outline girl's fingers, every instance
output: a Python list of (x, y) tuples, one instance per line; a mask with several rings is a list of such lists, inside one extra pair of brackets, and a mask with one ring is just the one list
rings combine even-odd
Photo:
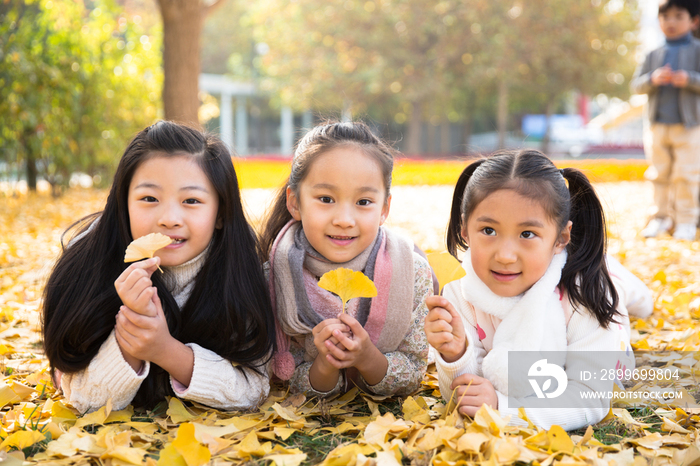
[(428, 342), (434, 347), (440, 351), (444, 345), (451, 343), (454, 340), (452, 334), (444, 332), (434, 333), (428, 336)]
[(143, 271), (146, 277), (150, 277), (155, 269), (157, 269), (160, 259), (156, 257), (145, 260), (133, 263), (122, 272), (115, 282), (115, 285), (119, 283), (124, 283), (135, 272), (141, 276)]
[(133, 326), (131, 331), (132, 335), (137, 329), (149, 329), (152, 327), (151, 322), (152, 318), (136, 312), (124, 306), (122, 306), (117, 316), (118, 323), (120, 318), (124, 319), (122, 322), (128, 323)]
[(426, 332), (440, 333), (444, 332), (452, 334), (453, 328), (447, 321), (440, 319), (441, 320), (426, 321), (425, 328)]
[(343, 362), (347, 357), (345, 352), (337, 346), (333, 344), (328, 340), (326, 340), (325, 345), (328, 355), (330, 355), (336, 359)]
[(426, 297), (425, 302), (429, 310), (436, 308), (446, 308), (450, 303), (446, 298), (436, 295)]
[(444, 321), (450, 323), (453, 317), (451, 313), (446, 309), (442, 307), (435, 307), (429, 311), (426, 317), (426, 322)]
[(457, 377), (453, 380), (451, 385), (451, 389), (455, 390), (454, 389), (460, 386), (470, 386), (468, 385), (474, 386), (482, 384), (485, 380), (481, 377), (477, 376), (473, 374), (466, 373)]
[(337, 330), (332, 333), (342, 346), (348, 351), (356, 351), (359, 346), (359, 340), (352, 339), (344, 333)]
[(318, 340), (324, 341), (332, 337), (333, 333), (337, 331), (348, 334), (350, 329), (344, 324), (339, 324), (337, 325), (329, 325), (319, 330), (319, 332), (314, 335)]
[(360, 337), (366, 333), (365, 329), (362, 326), (358, 321), (347, 313), (343, 313), (338, 318), (348, 327), (350, 332), (356, 336)]

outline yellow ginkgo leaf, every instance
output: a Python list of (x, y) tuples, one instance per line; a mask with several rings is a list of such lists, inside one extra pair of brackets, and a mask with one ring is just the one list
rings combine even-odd
[(554, 424), (547, 433), (547, 437), (549, 438), (550, 442), (549, 450), (552, 452), (558, 452), (560, 451), (570, 453), (574, 453), (574, 444), (573, 442), (564, 429), (560, 426)]
[(0, 449), (4, 449), (7, 447), (14, 447), (20, 450), (46, 439), (45, 435), (35, 430), (20, 430), (9, 435), (0, 445)]
[(438, 252), (427, 254), (428, 261), (438, 280), (441, 292), (445, 284), (457, 280), (465, 276), (466, 273), (457, 259), (446, 251)]
[(143, 259), (152, 258), (155, 252), (156, 251), (172, 243), (172, 239), (165, 235), (158, 233), (152, 233), (141, 237), (131, 242), (126, 250), (124, 262), (133, 262)]
[(377, 296), (377, 290), (373, 282), (365, 275), (361, 272), (345, 268), (339, 268), (323, 274), (318, 282), (318, 286), (339, 296), (342, 302), (342, 312), (345, 312), (345, 305), (350, 299), (360, 297), (373, 297)]
[(208, 448), (202, 445), (195, 437), (195, 426), (190, 423), (184, 423), (178, 429), (176, 439), (171, 443), (175, 449), (184, 459), (188, 466), (200, 466), (209, 462), (211, 458), (211, 454)]

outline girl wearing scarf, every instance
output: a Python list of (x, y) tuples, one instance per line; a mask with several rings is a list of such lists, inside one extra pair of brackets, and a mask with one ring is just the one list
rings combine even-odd
[[(383, 227), (390, 208), (390, 189), (393, 160), (392, 150), (382, 142), (363, 123), (332, 123), (315, 127), (300, 141), (294, 155), (289, 180), (280, 191), (265, 226), (262, 245), (269, 258), (269, 287), (278, 323), (278, 351), (273, 359), (273, 371), (281, 379), (290, 381), (291, 391), (326, 396), (347, 390), (354, 385), (379, 395), (406, 395), (418, 389), (425, 373), (428, 347), (423, 327), (427, 309), (424, 299), (433, 293), (431, 271), (426, 260), (415, 252), (411, 242)], [(345, 313), (341, 313), (341, 303), (337, 296), (319, 287), (317, 282), (323, 274), (341, 267), (362, 272), (374, 281), (378, 292), (375, 298), (350, 299)]]

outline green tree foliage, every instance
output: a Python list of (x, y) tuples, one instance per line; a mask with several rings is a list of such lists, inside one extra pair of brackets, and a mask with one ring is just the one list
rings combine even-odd
[(157, 33), (150, 36), (139, 25), (120, 14), (111, 0), (98, 0), (86, 3), (73, 0), (10, 0), (0, 4), (0, 120), (4, 121), (0, 129), (0, 160), (9, 166), (26, 167), (26, 176), (30, 189), (35, 189), (37, 177), (44, 177), (56, 188), (66, 184), (71, 172), (84, 171), (92, 175), (106, 174), (118, 158), (129, 138), (139, 129), (153, 122), (159, 114), (159, 92), (162, 82), (159, 52), (160, 37)]

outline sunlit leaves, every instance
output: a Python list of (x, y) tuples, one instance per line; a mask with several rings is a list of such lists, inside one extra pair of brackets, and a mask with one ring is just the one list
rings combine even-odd
[[(6, 442), (1, 450), (14, 450), (3, 464), (26, 454), (29, 464), (146, 464), (178, 465), (201, 464), (208, 456), (211, 464), (335, 464), (429, 464), (438, 465), (481, 464), (635, 464), (650, 463), (693, 464), (700, 456), (695, 437), (700, 421), (700, 407), (695, 401), (698, 374), (696, 353), (700, 346), (700, 335), (697, 324), (700, 313), (700, 242), (677, 242), (668, 237), (645, 241), (636, 234), (646, 220), (640, 213), (651, 204), (651, 187), (642, 182), (596, 184), (609, 220), (610, 252), (652, 288), (656, 306), (652, 317), (632, 320), (632, 343), (639, 348), (666, 350), (656, 357), (648, 353), (638, 353), (638, 368), (675, 367), (680, 369), (679, 398), (642, 407), (616, 402), (612, 418), (584, 432), (565, 432), (559, 426), (544, 430), (531, 425), (515, 428), (494, 409), (482, 408), (473, 419), (464, 418), (441, 402), (434, 367), (430, 368), (421, 392), (405, 398), (379, 397), (360, 392), (357, 388), (340, 397), (322, 401), (312, 396), (292, 395), (274, 384), (269, 399), (251, 412), (224, 412), (172, 397), (155, 412), (127, 409), (115, 412), (107, 406), (90, 413), (78, 413), (53, 387), (44, 357), (38, 355), (40, 328), (37, 312), (44, 278), (60, 249), (59, 239), (62, 230), (76, 219), (102, 208), (105, 192), (72, 191), (60, 200), (37, 196), (4, 197), (0, 203), (0, 327), (4, 378), (0, 386), (0, 437)], [(444, 238), (444, 224), (417, 212), (413, 202), (408, 213), (397, 211), (399, 196), (414, 190), (418, 199), (430, 199), (430, 205), (449, 203), (452, 189), (402, 188), (395, 191), (392, 215), (412, 219), (400, 225), (410, 232)], [(630, 391), (660, 389), (657, 383), (640, 383)], [(608, 166), (615, 176), (624, 176), (623, 164)], [(576, 161), (584, 168), (597, 166), (592, 162)], [(415, 164), (427, 173), (429, 166)]]
[(345, 310), (345, 305), (350, 299), (360, 297), (373, 297), (377, 295), (377, 290), (373, 282), (365, 275), (361, 272), (343, 268), (339, 268), (322, 275), (318, 283), (318, 286), (335, 294), (341, 298), (343, 313)]

